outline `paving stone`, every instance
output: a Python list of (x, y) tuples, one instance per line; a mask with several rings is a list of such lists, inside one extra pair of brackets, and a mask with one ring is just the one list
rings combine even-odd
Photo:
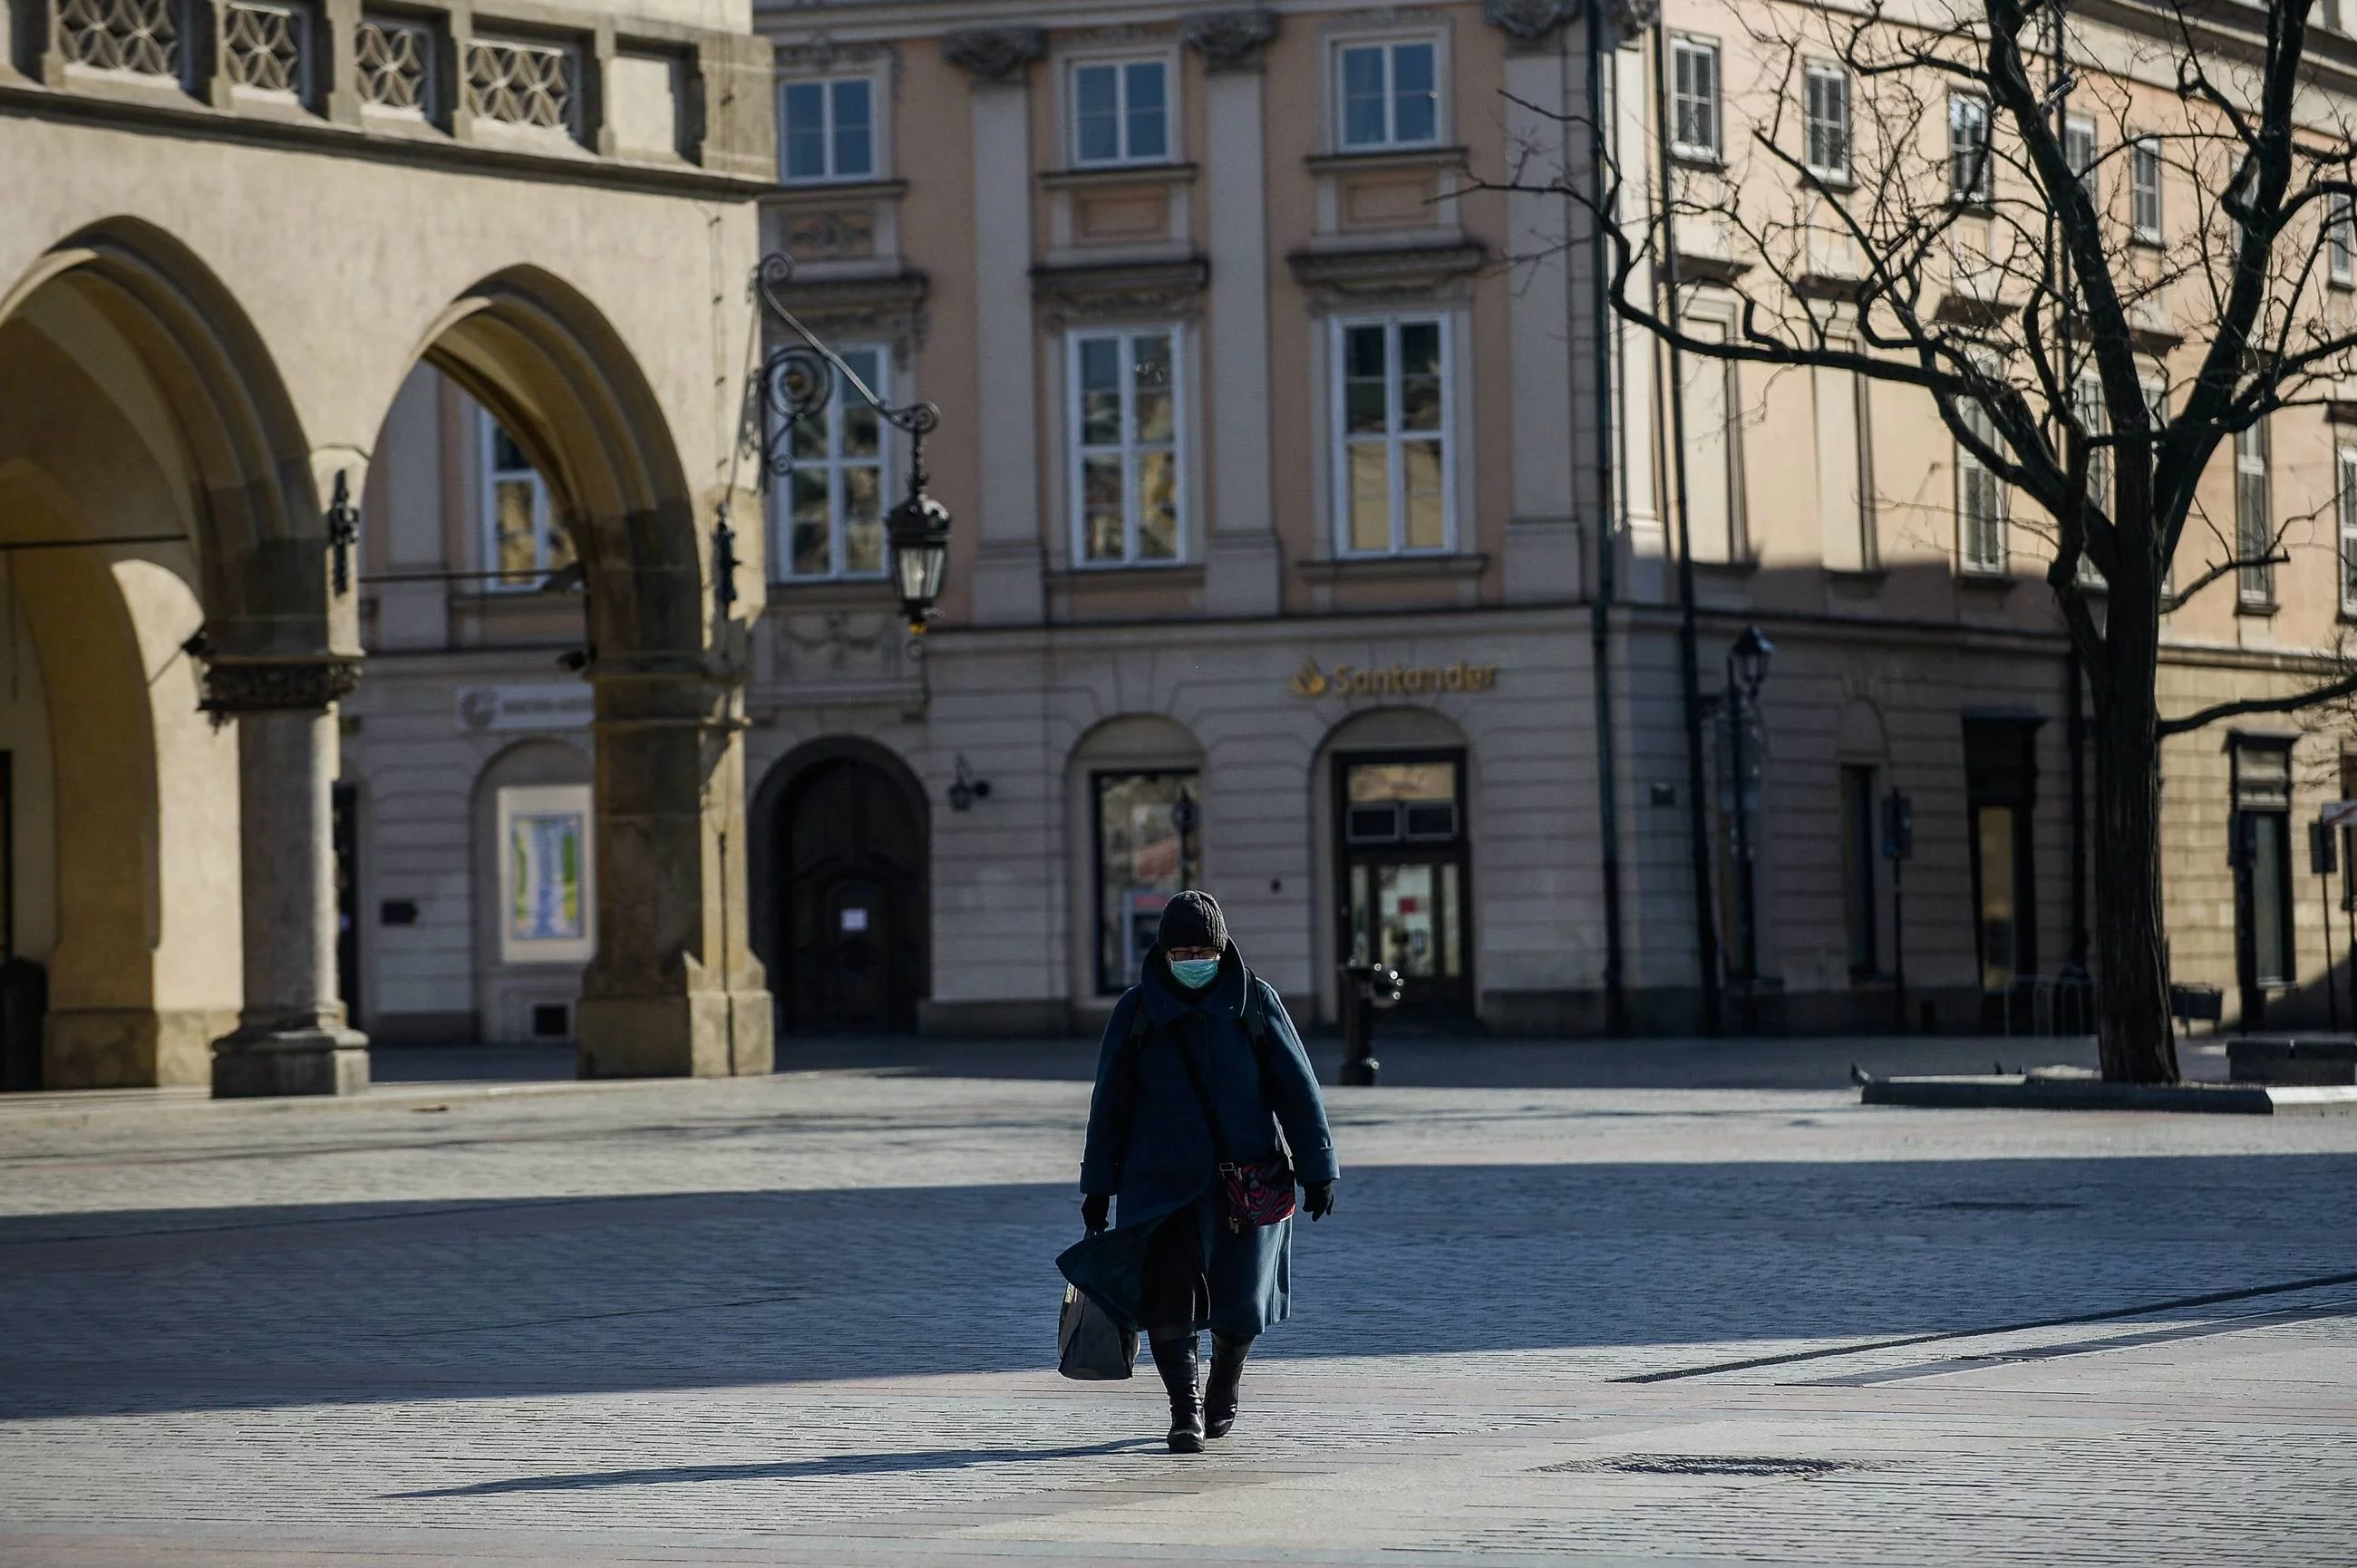
[(184, 1099), (113, 1100), (90, 1112), (0, 1110), (0, 1563), (2350, 1563), (2357, 1533), (2357, 1124), (2346, 1122), (1862, 1108), (1844, 1090), (1445, 1088), (1333, 1091), (1342, 1205), (1297, 1236), (1297, 1314), (1254, 1357), (1238, 1434), (1199, 1458), (1163, 1454), (1154, 1383), (1072, 1385), (1049, 1372), (1058, 1250), (1073, 1239), (1083, 1083), (841, 1069), (735, 1083), (671, 1083), (233, 1111)]

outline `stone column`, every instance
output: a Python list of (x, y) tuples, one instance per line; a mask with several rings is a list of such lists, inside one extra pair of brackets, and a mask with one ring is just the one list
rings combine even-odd
[(968, 71), (973, 81), (972, 104), (977, 343), (981, 516), (972, 596), (974, 619), (982, 624), (1038, 624), (1044, 616), (1043, 553), (1038, 468), (1037, 338), (1031, 305), (1033, 174), (1029, 137), (1028, 67), (1045, 55), (1045, 34), (1040, 28), (1018, 27), (954, 31), (942, 42), (944, 59)]
[(357, 684), (357, 663), (322, 655), (315, 658), (222, 660), (206, 669), (206, 707), (238, 722), (244, 995), (238, 1029), (213, 1044), (212, 1092), (218, 1098), (353, 1093), (368, 1086), (367, 1038), (350, 1027), (339, 992), (331, 800), (338, 746), (334, 703)]
[(651, 656), (638, 661), (602, 657), (588, 673), (597, 694), (596, 846), (597, 952), (585, 975), (576, 1016), (579, 1074), (584, 1078), (764, 1075), (772, 1069), (772, 1003), (748, 940), (741, 686), (731, 680)]
[(1263, 8), (1195, 15), (1185, 21), (1186, 42), (1204, 58), (1207, 69), (1206, 168), (1209, 193), (1210, 323), (1207, 387), (1212, 443), (1211, 524), (1205, 548), (1207, 611), (1222, 616), (1272, 616), (1280, 609), (1282, 564), (1271, 499), (1268, 265), (1262, 59), (1278, 27), (1275, 12)]

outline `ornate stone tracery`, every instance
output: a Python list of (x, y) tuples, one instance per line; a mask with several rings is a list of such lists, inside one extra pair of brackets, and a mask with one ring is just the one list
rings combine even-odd
[(298, 5), (276, 0), (232, 0), (223, 11), (222, 59), (226, 72), (237, 88), (303, 98), (307, 94), (307, 59), (309, 49), (309, 13)]
[(64, 0), (59, 14), (59, 35), (68, 61), (85, 68), (178, 80), (181, 73), (185, 56), (176, 0)]
[(578, 63), (576, 51), (564, 46), (477, 39), (468, 48), (465, 102), (469, 112), (484, 119), (532, 128), (574, 131)]
[(357, 659), (323, 657), (318, 658), (215, 660), (206, 663), (202, 671), (203, 698), (199, 708), (220, 720), (243, 713), (323, 710), (358, 688), (361, 671)]
[(434, 111), (431, 68), (431, 33), (425, 24), (369, 16), (361, 20), (355, 33), (355, 67), (360, 94), (365, 103), (382, 108), (431, 114)]

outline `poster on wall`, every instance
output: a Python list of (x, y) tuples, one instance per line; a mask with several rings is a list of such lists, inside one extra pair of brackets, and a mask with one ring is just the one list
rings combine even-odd
[(508, 786), (498, 790), (498, 844), (500, 856), (501, 961), (509, 963), (578, 963), (594, 956), (596, 929), (591, 790), (588, 785)]

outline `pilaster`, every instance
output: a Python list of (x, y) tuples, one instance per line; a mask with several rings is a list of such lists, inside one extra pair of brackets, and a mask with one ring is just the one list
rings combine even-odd
[(960, 31), (943, 38), (943, 58), (967, 70), (972, 80), (973, 199), (974, 205), (978, 438), (981, 453), (979, 542), (974, 565), (973, 618), (982, 624), (1036, 624), (1044, 617), (1044, 563), (1038, 469), (1039, 409), (1036, 331), (1029, 302), (1033, 249), (1028, 70), (1045, 53), (1044, 35), (1035, 27)]
[(1187, 19), (1184, 37), (1207, 63), (1206, 158), (1209, 197), (1210, 319), (1207, 386), (1212, 462), (1209, 526), (1205, 540), (1205, 609), (1217, 616), (1270, 616), (1280, 611), (1282, 560), (1272, 507), (1268, 280), (1263, 56), (1278, 26), (1273, 11), (1254, 9), (1204, 14)]

